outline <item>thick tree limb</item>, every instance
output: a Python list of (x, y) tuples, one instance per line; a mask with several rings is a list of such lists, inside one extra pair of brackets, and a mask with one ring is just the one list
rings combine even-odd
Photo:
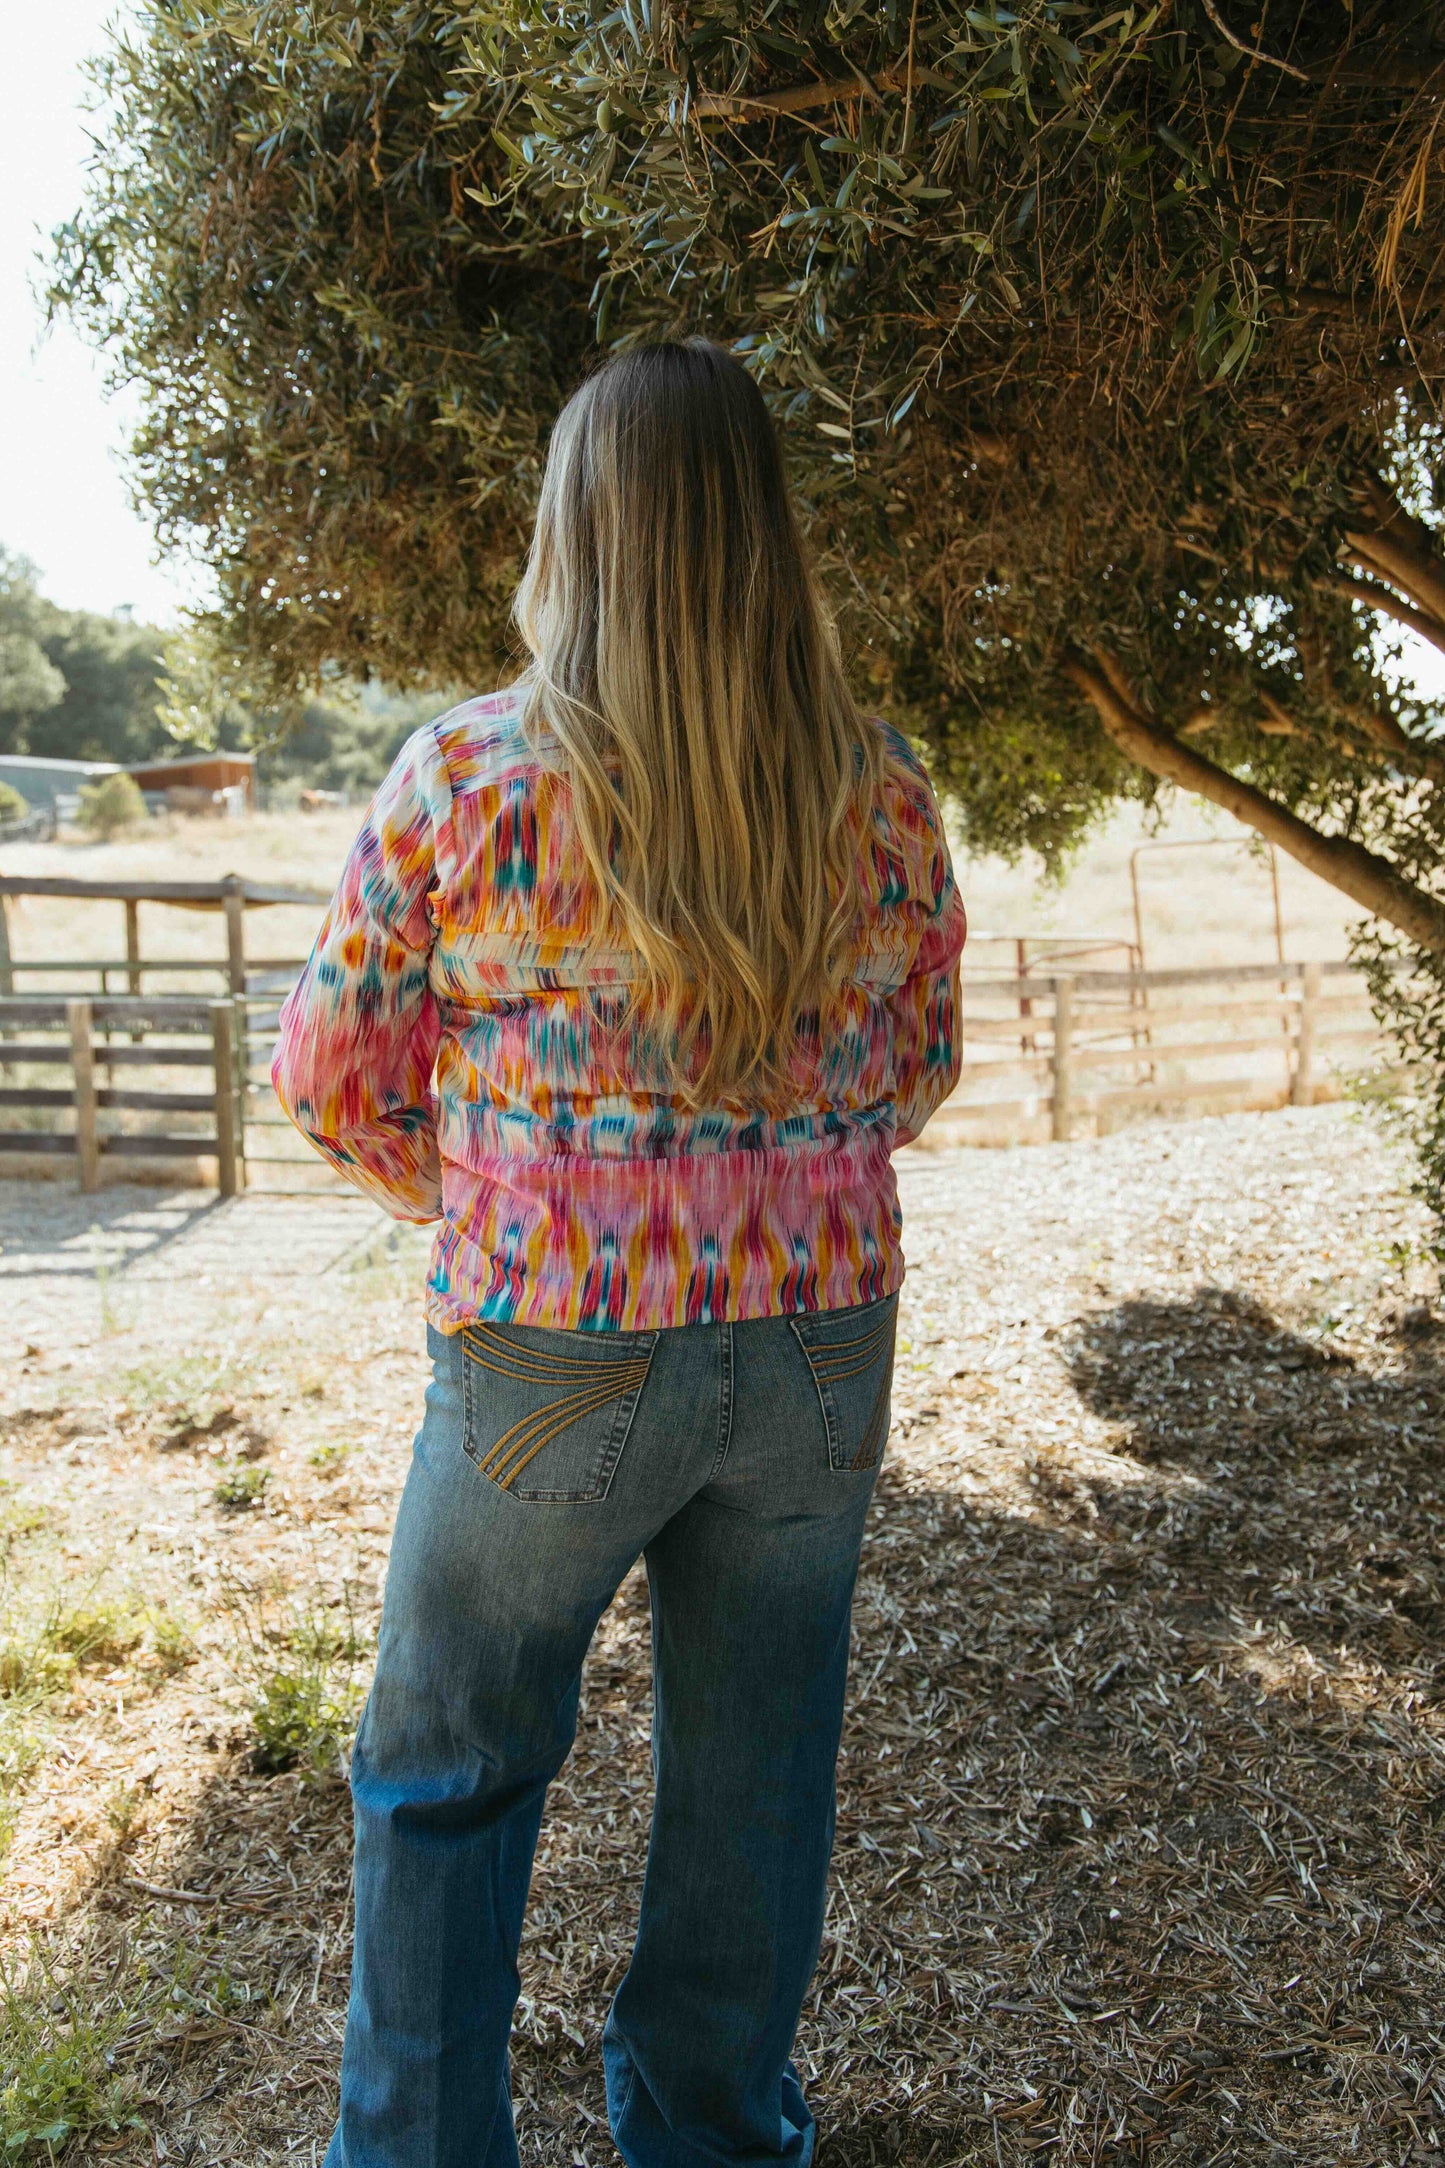
[(1445, 786), (1445, 744), (1413, 737), (1389, 714), (1380, 710), (1351, 707), (1345, 711), (1354, 727), (1364, 736), (1387, 753), (1413, 767), (1438, 785)]
[(1387, 860), (1351, 839), (1324, 835), (1251, 784), (1244, 782), (1171, 734), (1140, 709), (1115, 658), (1099, 652), (1088, 659), (1078, 655), (1064, 660), (1064, 672), (1094, 707), (1107, 734), (1129, 758), (1156, 775), (1219, 805), (1333, 886), (1432, 953), (1445, 956), (1445, 905), (1414, 887)]
[[(1267, 688), (1260, 688), (1259, 698), (1266, 715), (1259, 725), (1262, 735), (1319, 737), (1353, 759), (1359, 759), (1361, 738), (1390, 760), (1402, 763), (1439, 784), (1445, 784), (1445, 745), (1412, 737), (1389, 712), (1352, 705), (1344, 710), (1350, 728), (1343, 730), (1303, 722), (1291, 714)], [(1183, 736), (1194, 734), (1190, 723), (1184, 724), (1176, 735)]]
[(1406, 602), (1390, 588), (1343, 573), (1319, 584), (1390, 616), (1445, 652), (1445, 624)]
[(1262, 690), (1259, 696), (1265, 715), (1258, 725), (1262, 734), (1293, 737), (1301, 734), (1300, 727), (1278, 699), (1267, 690)]
[(1425, 523), (1407, 512), (1387, 485), (1377, 476), (1367, 476), (1361, 485), (1361, 497), (1370, 517), (1344, 535), (1345, 542), (1372, 570), (1376, 568), (1423, 611), (1445, 623), (1445, 563), (1440, 556), (1436, 535)]

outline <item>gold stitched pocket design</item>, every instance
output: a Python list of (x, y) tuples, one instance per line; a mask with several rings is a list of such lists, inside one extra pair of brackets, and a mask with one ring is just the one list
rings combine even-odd
[[(499, 1328), (480, 1321), (465, 1328), (461, 1337), (469, 1360), (466, 1451), (496, 1486), (522, 1497), (584, 1502), (604, 1497), (650, 1365), (655, 1335), (628, 1335), (615, 1354), (603, 1342), (595, 1352), (574, 1353), (556, 1343), (582, 1340), (583, 1336), (532, 1328)], [(560, 1464), (546, 1462), (536, 1479), (519, 1482), (534, 1461), (566, 1435), (571, 1449)]]
[(832, 1467), (860, 1472), (876, 1465), (888, 1434), (897, 1314), (896, 1296), (857, 1311), (812, 1312), (793, 1317), (790, 1322), (812, 1372), (825, 1419)]

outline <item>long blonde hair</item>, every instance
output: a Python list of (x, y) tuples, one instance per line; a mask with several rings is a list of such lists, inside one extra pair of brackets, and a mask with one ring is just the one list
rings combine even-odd
[(805, 558), (768, 409), (751, 377), (719, 347), (695, 339), (636, 347), (609, 360), (570, 399), (553, 431), (529, 562), (516, 601), (516, 619), (532, 661), (523, 677), (525, 725), (535, 745), (555, 738), (572, 788), (579, 850), (603, 900), (601, 938), (622, 939), (640, 959), (634, 1004), (670, 1060), (675, 1088), (688, 1104), (764, 1100), (786, 1076), (802, 1032), (816, 1030), (846, 972), (859, 832), (877, 802), (885, 759), (882, 737), (855, 705)]

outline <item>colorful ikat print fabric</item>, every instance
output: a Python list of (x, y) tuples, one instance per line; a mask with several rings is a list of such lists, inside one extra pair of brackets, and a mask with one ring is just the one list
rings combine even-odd
[(937, 807), (924, 772), (904, 740), (890, 729), (886, 802), (857, 850), (859, 909), (855, 964), (840, 1012), (801, 1043), (785, 1102), (748, 1112), (681, 1107), (629, 998), (630, 957), (592, 944), (594, 892), (580, 876), (565, 776), (522, 734), (519, 697), (504, 693), (468, 701), (411, 737), (367, 812), (307, 966), (284, 1008), (272, 1075), (283, 1108), (339, 1172), (401, 1219), (436, 1223), (426, 1309), (446, 1334), (478, 1319), (568, 1328), (639, 1329), (784, 1314), (875, 1301), (899, 1287), (904, 1273), (891, 1151), (918, 1133), (958, 1077), (958, 964), (966, 927)]

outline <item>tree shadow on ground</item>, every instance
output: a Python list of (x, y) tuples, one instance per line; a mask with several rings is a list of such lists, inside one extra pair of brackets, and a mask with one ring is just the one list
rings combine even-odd
[[(1436, 2157), (1445, 2132), (1440, 2091), (1445, 1780), (1439, 1509), (1445, 1462), (1445, 1375), (1435, 1337), (1334, 1358), (1231, 1291), (1205, 1287), (1185, 1302), (1131, 1302), (1081, 1322), (1063, 1352), (1079, 1400), (1111, 1427), (1109, 1446), (979, 1447), (991, 1474), (968, 1490), (943, 1446), (897, 1448), (881, 1482), (862, 1576), (830, 1922), (798, 2049), (821, 2125), (818, 2168), (946, 2168), (957, 2162), (1399, 2163)], [(116, 1886), (109, 1897), (140, 1942), (159, 1914), (208, 1938), (256, 2000), (192, 2029), (151, 2081), (159, 2158), (244, 2164), (324, 2151), (346, 1975), (346, 1804), (338, 1789), (245, 1775), (238, 1755), (205, 1789), (165, 1877), (213, 1900), (190, 1908)], [(597, 2035), (632, 1932), (649, 1808), (646, 1592), (634, 1576), (598, 1636), (576, 1754), (553, 1792), (529, 1921), (515, 2074), (523, 2161), (560, 2168), (615, 2160), (604, 2125)]]
[(0, 1248), (7, 1260), (7, 1277), (40, 1280), (49, 1277), (94, 1277), (99, 1242), (101, 1261), (114, 1270), (154, 1256), (224, 1211), (224, 1201), (213, 1193), (199, 1195), (192, 1189), (145, 1188), (129, 1182), (80, 1193), (56, 1182), (8, 1182), (0, 1199)]

